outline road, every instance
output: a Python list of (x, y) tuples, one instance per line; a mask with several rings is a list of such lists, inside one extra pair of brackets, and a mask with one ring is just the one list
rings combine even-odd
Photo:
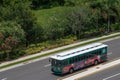
[[(50, 68), (49, 62), (48, 59), (46, 59), (36, 62), (26, 65), (12, 69), (6, 71), (0, 72), (0, 80), (55, 80), (61, 76), (54, 75), (51, 73)], [(104, 43), (109, 45), (108, 52), (109, 53), (111, 54), (108, 54), (108, 58), (109, 60), (114, 59), (120, 57), (120, 51), (119, 53), (120, 47), (120, 38), (118, 39), (117, 39), (110, 41)], [(92, 79), (95, 80), (97, 79)]]
[(118, 65), (116, 66), (111, 68), (103, 71), (101, 71), (93, 75), (93, 74), (88, 76), (81, 79), (79, 80), (120, 80), (120, 65)]

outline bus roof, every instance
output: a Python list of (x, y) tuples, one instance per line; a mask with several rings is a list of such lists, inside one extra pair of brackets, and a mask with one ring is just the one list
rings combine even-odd
[(91, 44), (81, 47), (76, 48), (62, 52), (61, 52), (50, 57), (50, 58), (58, 60), (62, 60), (75, 56), (86, 53), (92, 51), (96, 50), (97, 49), (104, 48), (102, 47), (107, 47), (107, 45), (100, 43), (95, 43)]

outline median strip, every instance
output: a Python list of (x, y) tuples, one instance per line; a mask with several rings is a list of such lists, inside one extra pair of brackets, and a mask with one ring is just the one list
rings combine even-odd
[(25, 62), (36, 59), (40, 59), (39, 58), (47, 56), (60, 52), (70, 49), (74, 48), (85, 45), (96, 42), (101, 41), (108, 39), (115, 38), (115, 37), (119, 37), (120, 35), (120, 33), (116, 33), (114, 34), (113, 34), (101, 37), (93, 39), (88, 40), (81, 42), (76, 43), (62, 47), (58, 48), (56, 48), (53, 50), (46, 51), (46, 52), (47, 53), (43, 52), (44, 54), (38, 53), (41, 55), (39, 55), (32, 57), (22, 60), (18, 61), (8, 64), (1, 66), (0, 65), (0, 69), (6, 68), (11, 66)]

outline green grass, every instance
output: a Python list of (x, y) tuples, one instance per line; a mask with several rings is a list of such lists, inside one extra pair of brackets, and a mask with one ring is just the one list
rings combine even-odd
[(4, 68), (15, 65), (21, 63), (26, 62), (30, 60), (32, 60), (43, 57), (53, 54), (67, 50), (81, 46), (85, 45), (96, 42), (108, 39), (120, 36), (120, 34), (116, 34), (118, 35), (111, 36), (104, 38), (92, 41), (88, 42), (78, 45), (67, 48), (56, 51), (45, 54), (38, 56), (26, 59), (27, 60), (24, 60), (13, 63), (6, 65), (0, 67), (0, 69)]
[(43, 26), (46, 26), (50, 24), (47, 24), (50, 18), (56, 14), (60, 13), (61, 15), (64, 11), (65, 13), (65, 10), (67, 10), (71, 9), (71, 7), (67, 7), (63, 6), (65, 7), (56, 7), (49, 9), (38, 10), (34, 11), (34, 12), (37, 17), (37, 22)]

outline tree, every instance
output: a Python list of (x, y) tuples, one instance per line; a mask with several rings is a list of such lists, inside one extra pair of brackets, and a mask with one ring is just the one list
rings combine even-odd
[(29, 38), (33, 38), (29, 40), (29, 42), (34, 43), (36, 44), (44, 41), (44, 31), (43, 27), (38, 24), (34, 24), (34, 26), (30, 32), (29, 34), (31, 37)]
[(25, 33), (21, 26), (15, 22), (9, 21), (5, 21), (7, 22), (1, 22), (0, 25), (0, 31), (4, 37), (5, 38), (9, 37), (10, 36), (14, 37), (19, 43), (21, 43), (25, 42)]
[(11, 21), (16, 22), (21, 25), (21, 26), (24, 30), (26, 35), (26, 45), (27, 47), (30, 42), (29, 41), (31, 38), (31, 36), (29, 35), (31, 31), (34, 26), (34, 25), (36, 22), (36, 18), (31, 9), (30, 10), (31, 2), (28, 0), (3, 0), (3, 3), (1, 7), (0, 5), (0, 14), (1, 16), (0, 21)]
[[(110, 30), (111, 18), (114, 19), (115, 19), (115, 16), (119, 16), (118, 13), (119, 13), (116, 7), (118, 6), (116, 5), (120, 5), (120, 1), (118, 0), (103, 0), (105, 6), (104, 7), (106, 10), (107, 17), (108, 31), (109, 33)], [(114, 24), (114, 21), (113, 22)]]
[(120, 7), (119, 4), (120, 6), (120, 1), (118, 0), (94, 0), (92, 1), (86, 0), (86, 4), (87, 2), (91, 8), (95, 11), (99, 11), (101, 13), (97, 14), (101, 17), (99, 19), (101, 20), (98, 20), (102, 22), (98, 23), (102, 25), (100, 26), (106, 25), (106, 30), (108, 33), (111, 29), (110, 24), (113, 24), (119, 21), (119, 16), (120, 12), (119, 14), (119, 8), (117, 7)]
[(16, 39), (17, 39), (18, 42), (24, 42), (25, 40), (25, 33), (21, 26), (15, 22), (12, 22), (9, 21), (5, 22), (1, 22), (0, 25), (0, 29), (1, 27), (0, 32), (3, 34), (4, 38), (3, 39), (7, 37), (12, 36)]
[(64, 0), (29, 0), (32, 1), (32, 8), (34, 9), (38, 9), (49, 8), (57, 6), (63, 6), (65, 2)]
[(67, 19), (68, 21), (68, 25), (71, 30), (72, 30), (72, 34), (77, 36), (78, 39), (82, 37), (81, 35), (84, 33), (85, 26), (87, 21), (86, 21), (88, 17), (89, 19), (89, 10), (86, 8), (81, 7), (77, 7), (68, 15)]
[(84, 1), (82, 0), (64, 0), (65, 2), (64, 6), (65, 5), (68, 6), (80, 6), (84, 4)]
[(9, 58), (9, 52), (13, 51), (13, 50), (18, 48), (19, 46), (19, 44), (24, 43), (25, 39), (25, 33), (23, 29), (22, 30), (21, 26), (14, 22), (1, 22), (0, 25), (0, 50), (4, 51), (4, 54), (7, 54), (7, 61)]

